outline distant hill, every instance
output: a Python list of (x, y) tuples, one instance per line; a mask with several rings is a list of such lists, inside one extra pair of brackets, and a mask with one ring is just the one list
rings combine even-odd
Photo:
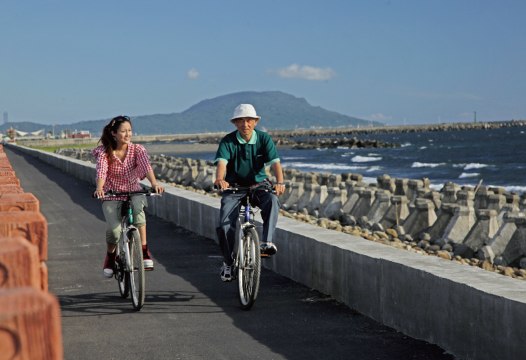
[[(269, 130), (292, 130), (298, 128), (364, 126), (368, 125), (383, 126), (384, 124), (374, 121), (372, 122), (357, 118), (344, 115), (318, 107), (311, 106), (305, 99), (278, 91), (267, 91), (265, 92), (242, 92), (230, 94), (202, 101), (181, 113), (145, 115), (132, 117), (132, 121), (134, 133), (142, 135), (188, 133), (198, 133), (235, 130), (233, 126), (229, 121), (236, 106), (242, 103), (251, 103), (256, 109), (258, 115), (262, 117), (257, 127)], [(76, 130), (88, 130), (95, 134), (99, 134), (109, 119), (103, 120), (85, 121), (64, 125), (55, 125), (55, 135), (63, 129)], [(36, 131), (44, 128), (46, 132), (52, 130), (52, 126), (26, 122), (2, 124), (0, 130), (3, 134), (11, 126), (21, 131)]]

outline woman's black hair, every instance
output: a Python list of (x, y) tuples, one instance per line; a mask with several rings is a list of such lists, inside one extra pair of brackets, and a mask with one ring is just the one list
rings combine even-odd
[(112, 155), (114, 150), (116, 149), (117, 143), (112, 133), (116, 133), (120, 127), (123, 122), (129, 122), (131, 126), (131, 119), (127, 116), (123, 116), (119, 115), (119, 116), (113, 118), (103, 129), (102, 135), (98, 142), (98, 143), (102, 143), (104, 147), (108, 162), (110, 165), (113, 161), (113, 157)]

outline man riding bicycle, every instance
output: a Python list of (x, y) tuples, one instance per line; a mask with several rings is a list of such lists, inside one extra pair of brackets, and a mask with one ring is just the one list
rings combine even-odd
[[(232, 184), (245, 187), (267, 184), (272, 186), (265, 172), (265, 166), (270, 166), (277, 180), (275, 187), (276, 195), (265, 191), (254, 191), (250, 203), (260, 208), (263, 220), (263, 238), (261, 244), (261, 252), (268, 255), (273, 255), (278, 251), (272, 240), (279, 214), (280, 205), (277, 195), (284, 193), (283, 173), (275, 146), (270, 136), (265, 132), (259, 131), (254, 129), (261, 117), (257, 116), (256, 111), (251, 104), (242, 104), (235, 108), (233, 119), (229, 120), (236, 126), (237, 130), (225, 136), (220, 142), (214, 163), (217, 165), (215, 186), (219, 189), (226, 189)], [(233, 281), (231, 267), (233, 263), (232, 252), (235, 242), (235, 228), (243, 194), (225, 191), (221, 201), (220, 218), (219, 225), (216, 229), (224, 258), (224, 263), (221, 269), (221, 280), (226, 281)]]

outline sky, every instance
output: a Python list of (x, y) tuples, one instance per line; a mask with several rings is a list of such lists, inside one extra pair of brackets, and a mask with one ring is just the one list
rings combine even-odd
[(277, 1), (224, 0), (220, 1), (120, 1), (34, 1), (0, 0), (0, 113), (8, 112), (9, 122), (28, 121), (46, 124), (59, 124), (105, 119), (121, 114), (132, 116), (180, 112), (203, 100), (236, 92), (279, 90), (307, 100), (310, 104), (347, 115), (394, 125), (448, 122), (472, 122), (476, 111), (478, 121), (526, 119), (526, 1), (447, 0)]

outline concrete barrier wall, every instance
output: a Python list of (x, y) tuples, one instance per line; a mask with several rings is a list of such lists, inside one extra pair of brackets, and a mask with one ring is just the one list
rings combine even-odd
[[(324, 229), (280, 216), (275, 237), (279, 251), (278, 255), (263, 262), (267, 267), (294, 280), (327, 294), (356, 310), (384, 324), (413, 337), (437, 344), (448, 351), (463, 358), (484, 359), (522, 359), (526, 351), (524, 324), (526, 320), (526, 282), (514, 279), (477, 268), (437, 258), (404, 251), (349, 235)], [(166, 185), (165, 195), (160, 198), (149, 198), (149, 212), (203, 236), (215, 239), (215, 228), (218, 217), (220, 204), (218, 199)], [(95, 183), (95, 165), (51, 153), (10, 145), (14, 148), (34, 156), (82, 179)]]

